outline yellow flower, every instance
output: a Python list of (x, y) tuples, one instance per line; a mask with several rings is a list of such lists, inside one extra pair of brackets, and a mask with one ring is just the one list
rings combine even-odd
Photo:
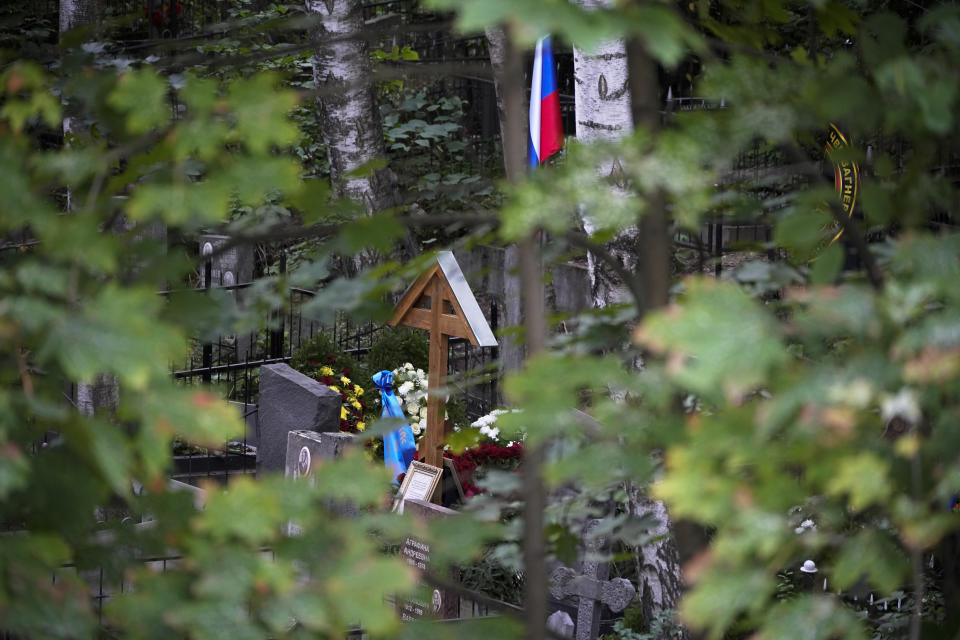
[(345, 386), (349, 386), (351, 383), (350, 379), (345, 376), (341, 376), (340, 380)]
[(341, 407), (341, 413), (340, 415), (341, 419), (347, 419), (348, 417), (348, 411), (346, 407), (342, 406)]
[(320, 370), (320, 374), (326, 376), (332, 376), (334, 372), (331, 368), (327, 366), (323, 366)]
[(362, 387), (358, 385), (354, 385), (354, 393), (358, 396), (362, 396), (364, 392), (363, 388)]
[(339, 393), (340, 391), (340, 389), (336, 386), (332, 386), (332, 385), (328, 387), (335, 392)]
[(360, 410), (363, 408), (359, 402), (359, 401), (354, 400), (351, 404), (355, 409)]
[(355, 427), (359, 430), (357, 431), (362, 431), (366, 428), (366, 424), (362, 421), (358, 421)]

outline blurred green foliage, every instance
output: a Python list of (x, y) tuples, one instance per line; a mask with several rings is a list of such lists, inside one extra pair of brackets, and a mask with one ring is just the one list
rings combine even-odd
[[(960, 526), (947, 504), (960, 489), (960, 238), (941, 229), (956, 216), (960, 10), (949, 4), (889, 11), (885, 3), (791, 2), (641, 3), (590, 11), (570, 2), (434, 0), (469, 30), (509, 20), (523, 42), (546, 30), (586, 46), (617, 35), (638, 37), (667, 71), (693, 56), (703, 68), (696, 89), (724, 107), (679, 113), (656, 135), (645, 130), (595, 149), (572, 146), (563, 165), (504, 189), (499, 231), (504, 243), (541, 227), (559, 237), (578, 225), (577, 205), (590, 204), (602, 238), (638, 221), (649, 193), (664, 193), (676, 226), (696, 232), (712, 215), (773, 224), (775, 241), (763, 247), (784, 259), (744, 264), (724, 282), (698, 276), (676, 282), (673, 305), (641, 319), (629, 308), (582, 322), (583, 331), (505, 380), (510, 399), (523, 410), (501, 416), (501, 434), (547, 446), (546, 480), (552, 491), (577, 486), (580, 492), (547, 507), (552, 554), (568, 552), (579, 522), (604, 517), (603, 536), (627, 545), (649, 542), (651, 524), (610, 507), (625, 501), (624, 481), (645, 485), (678, 517), (708, 526), (713, 538), (685, 574), (691, 586), (679, 608), (680, 621), (712, 638), (758, 632), (761, 638), (851, 638), (904, 633), (904, 619), (866, 611), (832, 592), (783, 590), (782, 574), (814, 557), (837, 589), (929, 595), (917, 604), (928, 636), (957, 629), (956, 576), (930, 570), (927, 560)], [(425, 525), (382, 512), (390, 478), (358, 454), (316, 468), (312, 483), (266, 478), (210, 488), (204, 511), (165, 486), (174, 435), (214, 447), (243, 429), (237, 414), (210, 392), (176, 386), (167, 369), (191, 337), (226, 322), (238, 329), (251, 319), (223, 296), (216, 319), (198, 311), (212, 301), (187, 293), (165, 303), (157, 284), (186, 282), (195, 267), (176, 245), (165, 253), (142, 229), (156, 222), (183, 236), (213, 227), (227, 233), (269, 235), (295, 211), (306, 222), (339, 225), (336, 252), (390, 246), (403, 229), (392, 213), (356, 221), (357, 206), (330, 201), (322, 177), (316, 133), (296, 126), (307, 104), (285, 71), (178, 69), (147, 63), (110, 64), (116, 53), (93, 46), (65, 50), (52, 71), (28, 48), (0, 71), (0, 235), (30, 237), (23, 246), (4, 245), (0, 261), (0, 524), (0, 622), (6, 631), (37, 637), (92, 637), (101, 623), (84, 581), (85, 572), (102, 568), (109, 584), (130, 589), (109, 599), (103, 622), (113, 633), (135, 637), (339, 637), (357, 624), (376, 637), (518, 637), (522, 630), (509, 617), (453, 628), (430, 624), (402, 627), (383, 596), (413, 590), (415, 578), (402, 561), (384, 551), (412, 532), (429, 542), (438, 576), (449, 564), (465, 564), (495, 539), (497, 564), (516, 571), (523, 519), (502, 517), (518, 511), (519, 476), (496, 473), (462, 516)], [(756, 189), (734, 178), (743, 154), (763, 146), (792, 164), (819, 163), (826, 124), (842, 122), (865, 174), (859, 232), (884, 232), (860, 260), (881, 278), (842, 268), (835, 249), (808, 261), (823, 239), (833, 191), (807, 172), (785, 187), (775, 175)], [(333, 278), (314, 304), (329, 312), (380, 309), (386, 292), (421, 269), (427, 258), (404, 265), (387, 260), (359, 279)], [(448, 144), (454, 131), (444, 102), (397, 109), (390, 131), (394, 145)], [(298, 272), (259, 281), (247, 301), (248, 313), (281, 308), (291, 278), (327, 279), (329, 251), (305, 252)], [(117, 378), (122, 393), (115, 415), (80, 416), (64, 399), (64, 384), (90, 381), (103, 373)], [(633, 330), (630, 351), (592, 340), (603, 321)], [(624, 169), (618, 195), (594, 166), (613, 153)], [(96, 516), (111, 504), (145, 524), (130, 526)], [(456, 186), (481, 182), (426, 174), (422, 181)], [(817, 526), (799, 532), (793, 515), (799, 507)], [(250, 51), (224, 41), (202, 54)], [(355, 518), (338, 517), (345, 502), (357, 506)], [(639, 373), (623, 365), (637, 354), (644, 358)], [(586, 425), (572, 410), (585, 409), (597, 422)], [(303, 68), (305, 57), (292, 57), (282, 64)], [(63, 117), (74, 123), (60, 145)], [(176, 557), (162, 572), (155, 558)]]

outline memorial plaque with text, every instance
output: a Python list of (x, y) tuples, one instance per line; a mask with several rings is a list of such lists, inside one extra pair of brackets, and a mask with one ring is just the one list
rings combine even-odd
[[(444, 619), (457, 619), (460, 615), (460, 606), (459, 595), (442, 589), (433, 588), (431, 592), (429, 602), (399, 599), (396, 605), (402, 621), (411, 621), (426, 617)], [(409, 537), (404, 540), (400, 552), (408, 564), (420, 573), (428, 571), (430, 567), (430, 548), (428, 544), (414, 538)], [(445, 517), (456, 514), (457, 512), (420, 499), (406, 499), (406, 510), (409, 514), (425, 518)], [(455, 570), (447, 577), (454, 582), (459, 581), (459, 572)]]

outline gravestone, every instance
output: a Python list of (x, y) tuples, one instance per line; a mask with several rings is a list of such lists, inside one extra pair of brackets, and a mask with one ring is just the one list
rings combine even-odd
[[(227, 287), (252, 281), (255, 260), (253, 246), (247, 243), (225, 248), (233, 240), (227, 235), (205, 234), (198, 238), (201, 257), (200, 280), (200, 288), (207, 287), (205, 256), (211, 256), (210, 287)], [(223, 336), (223, 347), (233, 345), (235, 362), (243, 362), (251, 356), (255, 345), (251, 340), (251, 333), (247, 332), (234, 336)], [(242, 304), (244, 291), (236, 288), (233, 293), (238, 306)]]
[[(223, 249), (232, 239), (225, 235), (203, 234), (198, 240), (202, 260), (207, 255), (211, 256), (212, 265), (211, 286), (215, 287), (250, 282), (253, 278), (254, 254), (252, 245), (242, 244)], [(206, 287), (205, 270), (201, 268), (201, 288)]]
[(259, 439), (257, 450), (257, 473), (285, 471), (288, 432), (293, 431), (339, 432), (341, 404), (341, 396), (333, 390), (284, 364), (273, 364), (260, 367), (260, 396), (258, 405)]
[[(305, 478), (310, 481), (316, 467), (324, 461), (336, 459), (342, 455), (346, 448), (352, 444), (354, 438), (352, 434), (340, 432), (319, 432), (305, 430), (289, 431), (285, 459), (285, 477), (293, 479)], [(355, 517), (357, 513), (356, 506), (348, 501), (330, 499), (324, 503), (330, 511), (344, 517)], [(302, 529), (294, 522), (290, 522), (287, 527), (288, 535), (300, 535)]]
[(576, 632), (576, 640), (595, 640), (599, 635), (600, 612), (601, 603), (607, 606), (614, 612), (622, 611), (632, 602), (637, 593), (631, 581), (621, 578), (607, 579), (609, 572), (609, 563), (597, 561), (589, 557), (605, 549), (606, 540), (602, 538), (591, 538), (587, 535), (601, 521), (593, 519), (584, 530), (583, 559), (580, 563), (580, 574), (569, 567), (561, 566), (555, 569), (551, 576), (551, 595), (558, 600), (570, 596), (578, 597)]
[(564, 638), (573, 638), (575, 626), (573, 621), (569, 614), (559, 609), (549, 616), (547, 620), (547, 629)]
[[(433, 588), (430, 603), (398, 599), (397, 608), (402, 621), (409, 621), (427, 617), (449, 620), (460, 618), (460, 602), (459, 595), (440, 588)], [(403, 542), (400, 552), (407, 562), (411, 566), (420, 574), (429, 570), (430, 564), (430, 546), (409, 536)], [(427, 520), (435, 518), (456, 515), (456, 511), (418, 499), (406, 499), (404, 512)], [(454, 582), (459, 582), (459, 572), (453, 569), (448, 578)]]
[(306, 430), (289, 431), (287, 443), (285, 461), (285, 476), (295, 478), (308, 477), (316, 465), (325, 460), (330, 460), (340, 457), (346, 448), (352, 443), (354, 438), (352, 434), (341, 432), (318, 432)]

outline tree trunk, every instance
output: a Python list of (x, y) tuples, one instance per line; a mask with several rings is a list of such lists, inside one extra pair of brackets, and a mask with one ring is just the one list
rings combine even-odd
[[(119, 402), (119, 386), (117, 378), (108, 374), (100, 374), (93, 381), (77, 383), (73, 400), (80, 413), (91, 416), (100, 411), (115, 412)], [(100, 0), (59, 0), (59, 30), (61, 34), (77, 27), (96, 24), (100, 14)], [(79, 133), (77, 124), (69, 115), (65, 115), (62, 122), (65, 144)], [(66, 203), (67, 212), (73, 209), (73, 192), (68, 184)]]
[[(641, 42), (616, 40), (604, 43), (589, 53), (574, 47), (576, 130), (578, 142), (585, 143), (617, 139), (631, 131), (635, 122), (654, 133), (659, 127), (659, 87), (656, 64), (646, 55)], [(675, 608), (682, 590), (682, 578), (676, 544), (670, 532), (670, 520), (664, 503), (650, 499), (643, 490), (632, 483), (627, 483), (627, 511), (636, 518), (651, 514), (661, 523), (653, 534), (663, 539), (636, 550), (637, 572), (645, 626), (662, 611)], [(660, 193), (647, 197), (647, 210), (639, 226), (623, 230), (604, 248), (624, 269), (639, 278), (644, 303), (638, 311), (641, 315), (652, 308), (666, 304), (669, 284), (669, 240), (667, 233), (665, 201)], [(594, 305), (601, 308), (627, 299), (627, 288), (614, 269), (587, 253)], [(618, 158), (611, 158), (596, 169), (603, 174), (615, 177), (623, 171)], [(583, 211), (582, 219), (585, 232), (590, 235), (595, 230), (590, 221), (590, 211)], [(587, 7), (607, 6), (603, 0), (580, 0)]]
[(313, 58), (313, 72), (315, 83), (321, 94), (317, 101), (319, 117), (324, 142), (327, 148), (332, 180), (336, 192), (362, 203), (368, 214), (394, 205), (396, 200), (396, 177), (390, 169), (383, 168), (363, 176), (349, 175), (360, 167), (386, 156), (385, 144), (372, 75), (368, 46), (363, 31), (362, 3), (358, 0), (306, 0), (307, 11), (320, 17), (320, 24), (314, 35), (316, 46)]
[(636, 557), (644, 625), (648, 627), (658, 614), (667, 610), (676, 609), (683, 587), (677, 546), (672, 537), (671, 522), (665, 504), (661, 501), (653, 500), (642, 490), (632, 483), (627, 483), (628, 502), (627, 506), (630, 514), (637, 517), (652, 515), (660, 523), (655, 530), (650, 532), (653, 536), (662, 537), (660, 541), (648, 544), (640, 548)]
[[(486, 34), (497, 102), (506, 175), (523, 175), (523, 150), (517, 154), (508, 152), (511, 111), (506, 108), (504, 96), (504, 79), (507, 73), (507, 65), (511, 48), (504, 29), (499, 26), (487, 28)], [(524, 325), (524, 317), (522, 301), (522, 287), (520, 279), (520, 247), (516, 244), (511, 244), (505, 248), (504, 276), (504, 322), (507, 327), (520, 327)], [(504, 337), (500, 351), (501, 373), (518, 371), (522, 368), (525, 355), (525, 346), (521, 337), (515, 334)], [(518, 114), (523, 121), (515, 127), (522, 137), (526, 132), (526, 121), (522, 119), (522, 107)], [(517, 168), (511, 165), (519, 162)]]
[(60, 34), (80, 26), (95, 24), (98, 20), (100, 9), (99, 4), (99, 0), (60, 0), (59, 5), (59, 28)]
[[(632, 124), (626, 46), (622, 39), (602, 43), (596, 50), (587, 52), (574, 46), (575, 101), (576, 105), (576, 138), (581, 143), (614, 140), (632, 131)], [(601, 308), (627, 299), (627, 289), (611, 267), (598, 260), (591, 252), (587, 256), (594, 307)], [(635, 273), (638, 267), (636, 250), (638, 231), (634, 226), (620, 232), (605, 248), (629, 273)], [(618, 159), (611, 158), (596, 169), (602, 174), (615, 177), (622, 172)], [(584, 231), (590, 236), (595, 230), (588, 211), (580, 211)], [(604, 6), (601, 0), (584, 0), (581, 4), (591, 7)]]

